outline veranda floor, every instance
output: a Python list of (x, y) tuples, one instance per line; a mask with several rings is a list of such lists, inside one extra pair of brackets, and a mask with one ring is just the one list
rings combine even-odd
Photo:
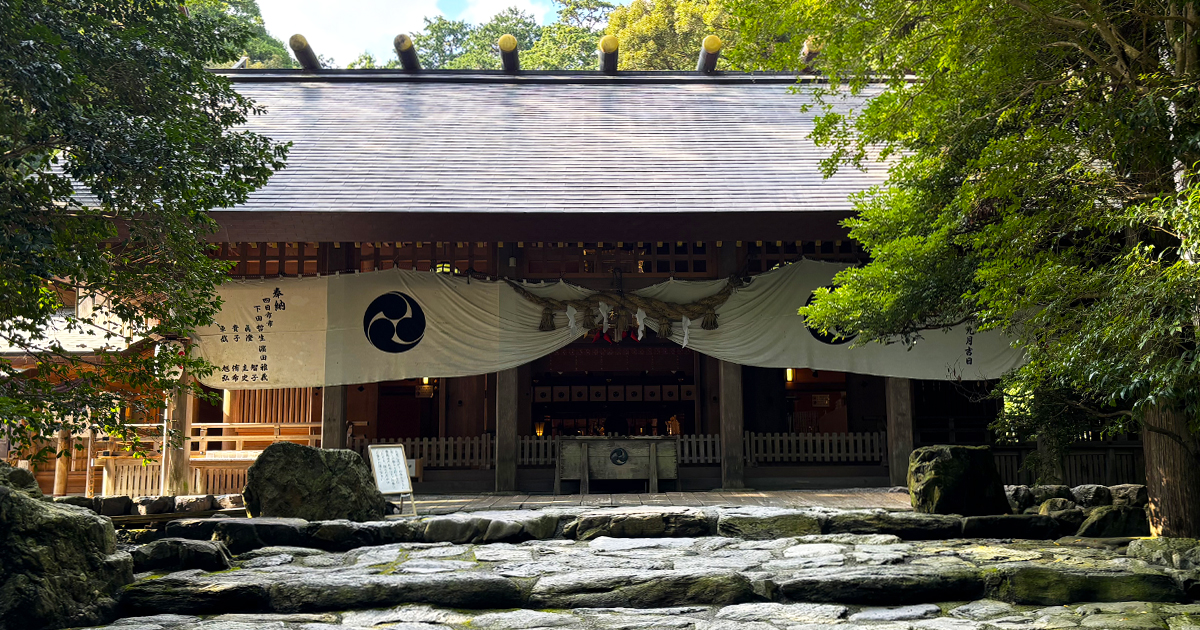
[(707, 506), (736, 506), (870, 508), (911, 509), (908, 494), (901, 492), (889, 492), (884, 489), (837, 489), (827, 490), (670, 492), (654, 494), (516, 495), (416, 495), (417, 512), (422, 515), (491, 510), (525, 510), (552, 507), (607, 507), (674, 506), (700, 507)]

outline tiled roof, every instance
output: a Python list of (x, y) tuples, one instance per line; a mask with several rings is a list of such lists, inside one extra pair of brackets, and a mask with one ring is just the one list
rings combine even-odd
[(882, 182), (886, 171), (880, 164), (865, 173), (849, 168), (830, 179), (822, 178), (818, 162), (828, 153), (808, 139), (818, 110), (800, 111), (813, 101), (810, 88), (777, 78), (725, 80), (679, 75), (680, 80), (606, 80), (602, 77), (514, 80), (464, 76), (393, 81), (382, 75), (225, 72), (240, 92), (267, 108), (267, 114), (253, 118), (248, 128), (293, 144), (287, 167), (235, 211), (380, 212), (599, 213), (612, 212), (849, 212), (847, 196)]

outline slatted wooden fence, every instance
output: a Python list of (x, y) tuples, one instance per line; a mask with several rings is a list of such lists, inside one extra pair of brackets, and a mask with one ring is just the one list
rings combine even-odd
[(697, 435), (679, 435), (678, 455), (680, 465), (697, 464), (719, 464), (721, 459), (720, 436), (715, 434), (701, 434)]
[(556, 442), (552, 436), (519, 436), (518, 466), (543, 466), (556, 464)]
[(120, 457), (122, 458), (110, 458), (103, 460), (103, 496), (156, 496), (161, 494), (161, 467), (159, 463), (152, 461)]
[[(1086, 484), (1114, 485), (1125, 483), (1145, 483), (1145, 462), (1141, 443), (1131, 441), (1098, 442), (1072, 445), (1063, 463), (1064, 483), (1071, 486)], [(1037, 483), (1036, 471), (1022, 470), (1023, 463), (1030, 454), (1037, 451), (1034, 445), (993, 447), (993, 454), (1003, 483), (1012, 485)]]
[(488, 434), (479, 436), (469, 437), (396, 438), (383, 438), (369, 439), (356, 436), (352, 438), (350, 447), (366, 457), (368, 444), (404, 444), (406, 457), (410, 459), (424, 459), (424, 468), (492, 468), (494, 461), (494, 438)]
[(887, 444), (885, 434), (881, 432), (863, 433), (757, 433), (745, 432), (744, 442), (747, 464), (754, 465), (781, 463), (880, 463), (885, 462)]

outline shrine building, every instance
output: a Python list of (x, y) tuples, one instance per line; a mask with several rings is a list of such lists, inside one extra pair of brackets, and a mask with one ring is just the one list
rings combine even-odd
[[(736, 280), (744, 285), (802, 260), (856, 265), (868, 259), (840, 222), (853, 214), (850, 196), (885, 183), (886, 164), (823, 177), (819, 162), (829, 154), (809, 137), (821, 111), (812, 94), (821, 79), (794, 75), (685, 72), (503, 72), (374, 70), (220, 70), (239, 92), (267, 110), (246, 127), (292, 145), (286, 166), (242, 206), (214, 211), (213, 255), (232, 262), (232, 278), (250, 281), (341, 277), (397, 269), (454, 277), (457, 287), (505, 278), (531, 290), (563, 281), (581, 290), (625, 295), (657, 285)], [(235, 384), (222, 392), (220, 406), (192, 398), (177, 406), (176, 424), (188, 435), (188, 492), (239, 492), (247, 459), (275, 440), (364, 451), (369, 444), (402, 443), (419, 465), (415, 487), (420, 492), (552, 492), (562, 440), (590, 436), (661, 436), (674, 444), (678, 475), (657, 481), (662, 490), (818, 488), (904, 485), (910, 450), (926, 444), (997, 444), (989, 429), (999, 403), (980, 397), (992, 384), (967, 378), (909, 378), (866, 360), (853, 372), (803, 362), (765, 367), (722, 360), (645, 326), (599, 323), (607, 307), (568, 344), (513, 368), (450, 377), (434, 373), (396, 379), (294, 387), (246, 386), (218, 362)], [(1140, 445), (1079, 468), (1072, 483), (1134, 481), (1140, 468)], [(135, 466), (112, 451), (91, 491), (118, 494), (137, 482)], [(1017, 469), (1029, 446), (998, 446), (996, 454), (1007, 484), (1028, 481)], [(591, 479), (592, 492), (647, 492), (646, 479)], [(577, 326), (575, 315), (554, 311), (559, 331)], [(814, 333), (812, 338), (848, 354), (859, 351)], [(560, 492), (574, 492), (585, 483), (563, 478)], [(790, 312), (806, 303), (808, 292), (791, 295)], [(847, 108), (864, 102), (857, 96), (833, 105)], [(272, 354), (272, 368), (293, 358)], [(296, 304), (287, 302), (289, 317), (300, 317)]]

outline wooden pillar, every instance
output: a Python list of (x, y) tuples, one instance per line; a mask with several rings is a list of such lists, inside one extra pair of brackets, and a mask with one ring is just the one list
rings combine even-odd
[(517, 464), (519, 447), (518, 432), (518, 408), (519, 404), (518, 367), (497, 372), (496, 379), (496, 427), (495, 488), (496, 492), (516, 492)]
[(190, 494), (189, 438), (195, 398), (189, 387), (193, 377), (185, 375), (173, 394), (167, 410), (166, 428), (177, 431), (182, 435), (182, 441), (179, 447), (173, 447), (164, 442), (162, 453), (161, 480), (162, 495), (167, 496), (177, 496)]
[(327, 386), (322, 389), (322, 419), (321, 444), (323, 449), (346, 449), (346, 424), (345, 420), (346, 404), (346, 391), (345, 386)]
[(95, 456), (95, 430), (89, 429), (87, 435), (87, 445), (85, 465), (85, 496), (90, 498), (94, 496), (94, 468), (93, 463)]
[(70, 463), (71, 439), (71, 434), (69, 430), (61, 430), (58, 434), (56, 451), (59, 455), (55, 459), (55, 471), (53, 485), (53, 496), (64, 496), (67, 492), (68, 478)]
[(743, 433), (744, 425), (742, 387), (742, 365), (721, 361), (719, 365), (719, 380), (720, 392), (719, 397), (722, 485), (722, 489), (737, 489), (744, 488), (744, 456)]
[(913, 419), (912, 386), (910, 379), (887, 377), (885, 381), (886, 403), (886, 427), (888, 447), (888, 461), (890, 481), (893, 486), (907, 486), (908, 463), (913, 449)]

